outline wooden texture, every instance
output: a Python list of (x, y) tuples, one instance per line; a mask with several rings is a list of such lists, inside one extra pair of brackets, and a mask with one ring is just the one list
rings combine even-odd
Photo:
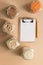
[[(0, 65), (43, 65), (43, 0), (40, 0), (42, 6), (42, 10), (38, 11), (37, 13), (33, 14), (25, 10), (23, 7), (26, 3), (30, 2), (32, 0), (28, 1), (30, 0), (0, 0)], [(37, 26), (38, 30), (37, 33), (38, 31), (38, 39), (37, 37), (36, 42), (32, 43), (20, 43), (22, 47), (23, 46), (29, 46), (29, 47), (34, 49), (35, 51), (34, 55), (34, 59), (32, 60), (24, 60), (22, 57), (15, 53), (15, 51), (11, 51), (8, 49), (7, 48), (5, 44), (5, 42), (8, 38), (12, 37), (11, 36), (7, 34), (2, 32), (2, 27), (6, 19), (8, 22), (11, 22), (15, 24), (15, 31), (11, 34), (14, 36), (18, 39), (19, 35), (18, 34), (19, 28), (18, 30), (19, 26), (19, 23), (18, 25), (19, 21), (19, 17), (27, 17), (31, 18), (29, 17), (33, 18), (32, 17), (37, 19), (37, 23), (38, 27)], [(5, 12), (3, 10), (4, 8), (10, 5), (13, 5), (11, 4), (16, 5), (18, 12), (19, 13), (18, 16), (17, 16), (13, 19), (11, 19), (7, 18), (5, 14), (4, 15)], [(18, 50), (17, 52), (19, 52)]]

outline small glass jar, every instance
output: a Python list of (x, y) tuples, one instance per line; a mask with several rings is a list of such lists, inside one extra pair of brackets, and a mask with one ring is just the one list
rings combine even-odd
[(41, 5), (40, 1), (36, 0), (32, 2), (31, 5), (31, 9), (33, 13), (34, 13), (40, 10), (41, 9)]
[(34, 55), (34, 49), (27, 47), (23, 47), (23, 54), (22, 54), (24, 59), (29, 60), (29, 59), (33, 59)]
[(19, 43), (14, 37), (11, 38), (6, 41), (6, 43), (7, 47), (11, 50), (14, 50), (21, 45)]
[(41, 10), (41, 4), (39, 0), (34, 0), (30, 2), (30, 4), (27, 3), (27, 10), (33, 13), (35, 13), (40, 10)]
[(15, 29), (15, 25), (11, 23), (7, 22), (5, 22), (3, 26), (3, 32), (5, 32), (9, 34), (10, 36), (12, 33)]
[(9, 6), (8, 6), (6, 10), (6, 14), (8, 17), (12, 19), (13, 18), (17, 15), (17, 10), (16, 6), (12, 5), (11, 5)]

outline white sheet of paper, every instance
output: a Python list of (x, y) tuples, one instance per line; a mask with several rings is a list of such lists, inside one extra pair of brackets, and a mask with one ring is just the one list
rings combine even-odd
[[(36, 38), (36, 19), (22, 19), (20, 20), (20, 40), (21, 42), (32, 42), (35, 41)], [(33, 20), (33, 22), (31, 22)], [(23, 21), (25, 21), (23, 22)], [(25, 23), (24, 23), (25, 22)]]

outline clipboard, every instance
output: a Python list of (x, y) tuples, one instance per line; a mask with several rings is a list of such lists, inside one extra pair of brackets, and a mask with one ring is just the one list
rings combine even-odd
[(21, 18), (20, 21), (20, 42), (34, 42), (36, 40), (37, 36), (37, 20), (36, 19), (28, 18)]

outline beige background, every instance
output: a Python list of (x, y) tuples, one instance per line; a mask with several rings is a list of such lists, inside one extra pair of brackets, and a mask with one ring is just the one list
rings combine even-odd
[[(0, 65), (43, 65), (43, 0), (39, 0), (41, 1), (42, 9), (42, 10), (34, 14), (27, 12), (23, 7), (22, 9), (23, 5), (24, 5), (28, 2), (31, 2), (28, 0), (0, 0)], [(22, 47), (23, 46), (28, 46), (34, 49), (35, 51), (34, 59), (32, 60), (25, 60), (20, 56), (14, 53), (14, 50), (13, 52), (7, 49), (5, 45), (5, 42), (10, 36), (5, 33), (2, 32), (2, 25), (3, 25), (5, 21), (3, 20), (9, 20), (7, 21), (11, 22), (15, 24), (15, 30), (12, 35), (16, 37), (18, 40), (18, 24), (19, 20), (18, 22), (18, 17), (32, 17), (37, 19), (38, 27), (38, 39), (37, 37), (36, 42), (32, 43), (20, 43)], [(14, 18), (15, 19), (10, 19), (5, 16), (2, 10), (7, 6), (9, 5), (12, 4), (16, 5), (16, 6), (18, 10), (19, 15)]]

